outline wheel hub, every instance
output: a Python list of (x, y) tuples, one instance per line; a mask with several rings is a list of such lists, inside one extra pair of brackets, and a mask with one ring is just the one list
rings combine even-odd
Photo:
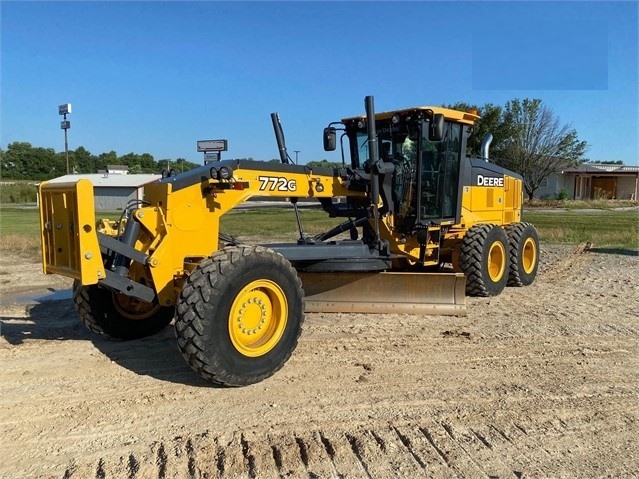
[(488, 273), (492, 281), (497, 282), (501, 279), (505, 271), (506, 259), (506, 253), (503, 245), (499, 242), (495, 242), (490, 247), (488, 259)]
[(279, 342), (286, 325), (288, 313), (288, 308), (285, 295), (281, 288), (275, 283), (269, 280), (257, 280), (246, 285), (237, 295), (230, 309), (228, 325), (231, 342), (238, 352), (249, 357), (257, 357), (266, 354)]
[(270, 302), (267, 297), (263, 299), (264, 293), (260, 291), (253, 291), (251, 296), (243, 303), (237, 313), (236, 321), (243, 334), (256, 334), (263, 329), (268, 317), (272, 315), (270, 306)]
[(523, 269), (526, 274), (531, 274), (534, 269), (536, 262), (537, 254), (535, 242), (532, 238), (527, 238), (523, 246), (522, 251), (522, 265)]

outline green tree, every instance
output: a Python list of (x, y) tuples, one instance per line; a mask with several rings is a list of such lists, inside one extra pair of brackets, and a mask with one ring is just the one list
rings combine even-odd
[[(53, 171), (57, 173), (56, 176), (66, 175), (68, 170), (68, 174), (73, 174), (75, 167), (75, 162), (74, 155), (73, 151), (69, 151), (68, 156), (68, 169), (67, 166), (67, 162), (66, 153), (63, 151), (57, 153), (52, 149), (55, 159), (56, 159)], [(57, 169), (60, 168), (60, 170)]]
[[(11, 179), (46, 180), (66, 174), (66, 156), (64, 152), (57, 152), (52, 148), (33, 147), (30, 142), (14, 142), (9, 144), (6, 150), (0, 148), (0, 174), (2, 178)], [(97, 156), (89, 152), (86, 148), (80, 146), (75, 150), (69, 150), (69, 162), (70, 172), (80, 174), (90, 174), (106, 169), (108, 165), (128, 165), (130, 173), (157, 173), (168, 165), (180, 171), (186, 171), (202, 165), (188, 161), (183, 158), (174, 159), (166, 159), (156, 162), (151, 154), (147, 153), (139, 154), (132, 152), (119, 157), (115, 151), (106, 152)]]
[(450, 105), (444, 105), (444, 107), (460, 111), (468, 112), (475, 110), (481, 118), (475, 122), (472, 128), (470, 136), (468, 140), (466, 152), (468, 156), (475, 157), (479, 157), (481, 153), (481, 144), (488, 133), (493, 134), (493, 140), (491, 144), (493, 149), (498, 145), (502, 144), (509, 134), (509, 130), (508, 126), (502, 122), (503, 107), (488, 102), (482, 106), (461, 102)]
[(93, 155), (86, 149), (82, 146), (80, 146), (73, 151), (74, 163), (76, 173), (84, 174), (97, 173), (97, 157)]
[(9, 144), (7, 149), (2, 156), (2, 163), (3, 177), (13, 179), (41, 180), (48, 179), (66, 174), (66, 163), (64, 154), (57, 154), (53, 148), (33, 147), (29, 142), (14, 142)]
[(524, 179), (524, 189), (531, 200), (542, 181), (552, 174), (557, 173), (566, 168), (576, 166), (581, 162), (588, 147), (587, 142), (579, 140), (576, 130), (569, 124), (562, 124), (558, 116), (539, 99), (515, 99), (506, 103), (502, 121), (509, 134), (498, 146), (499, 155), (496, 162), (522, 175)]
[(333, 168), (342, 168), (342, 163), (340, 162), (329, 162), (328, 160), (324, 159), (320, 161), (311, 161), (306, 164), (306, 166), (311, 167)]
[(15, 179), (28, 179), (30, 153), (33, 148), (31, 144), (27, 142), (13, 142), (8, 145), (7, 150), (3, 152), (2, 159), (2, 170), (4, 178)]
[(180, 157), (176, 159), (172, 167), (173, 168), (180, 172), (188, 171), (189, 170), (202, 166), (201, 164), (194, 163)]
[(112, 150), (107, 153), (103, 153), (98, 156), (96, 164), (97, 170), (106, 170), (108, 165), (115, 165), (119, 164), (118, 159), (117, 153)]
[(142, 155), (139, 155), (140, 164), (142, 171), (149, 170), (152, 172), (157, 172), (157, 164), (154, 158), (151, 154), (147, 153), (143, 153)]

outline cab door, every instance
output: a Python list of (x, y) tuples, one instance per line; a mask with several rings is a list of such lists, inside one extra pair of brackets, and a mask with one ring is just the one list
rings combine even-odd
[(421, 131), (421, 139), (418, 152), (420, 177), (418, 198), (419, 202), (418, 208), (419, 222), (424, 225), (432, 223), (439, 224), (453, 223), (458, 215), (459, 181), (461, 142), (462, 127), (459, 123), (445, 122), (444, 138), (440, 141), (429, 141), (428, 136), (428, 123), (423, 121)]

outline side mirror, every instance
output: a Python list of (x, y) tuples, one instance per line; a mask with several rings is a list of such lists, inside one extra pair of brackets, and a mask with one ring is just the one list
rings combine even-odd
[(336, 148), (336, 129), (333, 127), (326, 127), (323, 132), (323, 143), (325, 151), (334, 151)]
[(430, 121), (428, 136), (429, 141), (440, 141), (443, 139), (444, 129), (444, 114), (435, 114), (431, 122)]

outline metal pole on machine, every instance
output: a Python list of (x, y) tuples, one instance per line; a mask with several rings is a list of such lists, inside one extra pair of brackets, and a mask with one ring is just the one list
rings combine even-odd
[(379, 155), (377, 143), (374, 106), (374, 96), (365, 96), (365, 105), (367, 121), (368, 142), (369, 150), (369, 158), (371, 169), (370, 177), (371, 187), (371, 198), (376, 240), (379, 242), (380, 238), (379, 223), (379, 212), (378, 205), (380, 196), (379, 187), (378, 165), (379, 159)]

